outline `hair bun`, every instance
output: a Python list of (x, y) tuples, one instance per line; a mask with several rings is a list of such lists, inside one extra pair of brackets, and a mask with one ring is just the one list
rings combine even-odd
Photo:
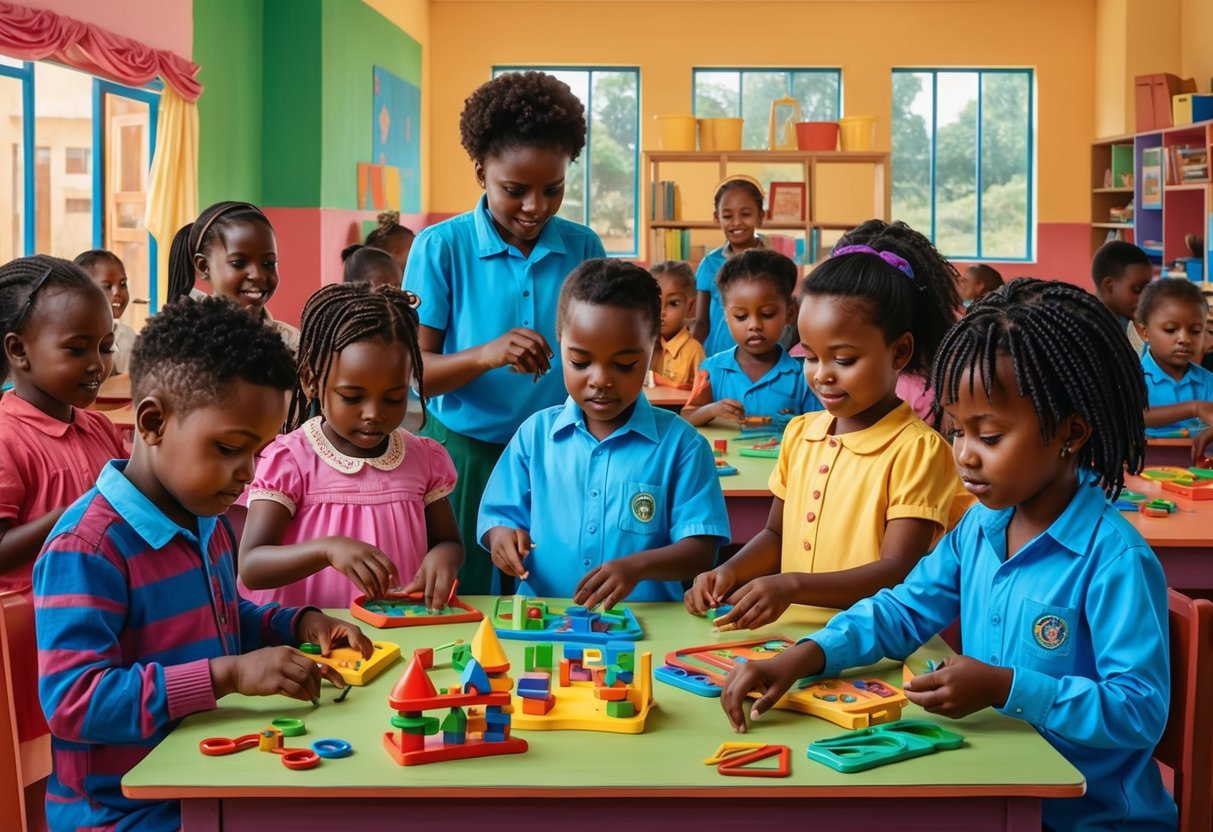
[(400, 215), (399, 211), (393, 210), (386, 210), (381, 212), (377, 216), (377, 222), (380, 229), (387, 230), (399, 225)]

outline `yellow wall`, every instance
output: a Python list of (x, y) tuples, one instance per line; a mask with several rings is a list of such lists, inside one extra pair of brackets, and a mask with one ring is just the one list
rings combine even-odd
[(1180, 47), (1183, 77), (1194, 77), (1201, 92), (1213, 92), (1210, 87), (1213, 76), (1213, 2), (1209, 0), (1181, 0), (1181, 42)]
[(467, 210), (479, 195), (471, 167), (459, 143), (458, 118), (466, 95), (489, 77), (494, 64), (586, 64), (639, 66), (641, 70), (642, 148), (654, 147), (653, 114), (691, 111), (691, 67), (728, 66), (839, 66), (843, 69), (844, 114), (879, 113), (878, 147), (888, 149), (892, 68), (911, 66), (1002, 66), (1035, 68), (1038, 92), (1038, 216), (1040, 223), (1089, 221), (1088, 155), (1094, 127), (1096, 0), (950, 0), (847, 2), (723, 2), (540, 0), (435, 0), (429, 8), (430, 83), (430, 211), (451, 213)]

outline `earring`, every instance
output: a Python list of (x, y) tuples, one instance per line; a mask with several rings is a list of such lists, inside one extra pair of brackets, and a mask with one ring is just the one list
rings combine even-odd
[(1072, 445), (1070, 440), (1066, 440), (1064, 443), (1060, 454), (1062, 458), (1067, 458), (1071, 455), (1072, 451)]

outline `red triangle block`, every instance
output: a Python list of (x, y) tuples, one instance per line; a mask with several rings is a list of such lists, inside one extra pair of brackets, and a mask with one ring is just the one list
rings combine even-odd
[(391, 701), (427, 699), (437, 696), (437, 691), (429, 677), (420, 658), (414, 655), (390, 694)]
[[(747, 753), (734, 756), (727, 759), (718, 764), (717, 769), (719, 774), (729, 776), (765, 777), (786, 777), (790, 775), (790, 747), (782, 745), (767, 745)], [(748, 768), (749, 764), (763, 760), (778, 755), (778, 767), (773, 769), (761, 768)]]

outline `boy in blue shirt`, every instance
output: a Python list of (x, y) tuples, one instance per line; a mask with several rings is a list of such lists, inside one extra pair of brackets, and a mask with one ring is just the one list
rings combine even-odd
[(726, 511), (708, 442), (677, 415), (650, 406), (641, 390), (660, 328), (660, 288), (648, 271), (622, 261), (599, 259), (583, 263), (566, 279), (559, 301), (557, 324), (568, 402), (537, 413), (521, 425), (490, 477), (480, 509), (478, 534), (498, 569), (522, 579), (520, 594), (573, 598), (577, 604), (609, 608), (626, 598), (635, 601), (675, 601), (683, 595), (679, 581), (710, 568), (717, 546), (730, 538)]
[(1167, 588), (1161, 566), (1138, 532), (1104, 498), (1122, 487), (1125, 463), (1139, 468), (1144, 448), (1142, 418), (1144, 391), (1136, 360), (1116, 321), (1095, 297), (1066, 284), (1020, 278), (978, 301), (950, 332), (939, 349), (931, 382), (947, 421), (962, 482), (980, 501), (900, 585), (859, 602), (779, 657), (738, 667), (726, 680), (721, 703), (736, 731), (745, 730), (742, 702), (752, 690), (761, 694), (750, 712), (757, 719), (799, 678), (810, 675), (832, 676), (883, 657), (903, 658), (959, 616), (965, 653), (905, 684), (906, 697), (929, 712), (959, 718), (988, 707), (1030, 723), (1087, 778), (1084, 797), (1041, 801), (1045, 825), (1054, 832), (1109, 830), (1174, 830), (1178, 814), (1151, 756), (1166, 724), (1170, 689)]
[(1148, 285), (1142, 294), (1138, 309), (1137, 331), (1148, 347), (1140, 359), (1146, 382), (1148, 407), (1145, 413), (1146, 435), (1153, 437), (1196, 435), (1208, 425), (1213, 425), (1213, 373), (1200, 366), (1208, 306), (1198, 286), (1187, 279), (1164, 278)]

